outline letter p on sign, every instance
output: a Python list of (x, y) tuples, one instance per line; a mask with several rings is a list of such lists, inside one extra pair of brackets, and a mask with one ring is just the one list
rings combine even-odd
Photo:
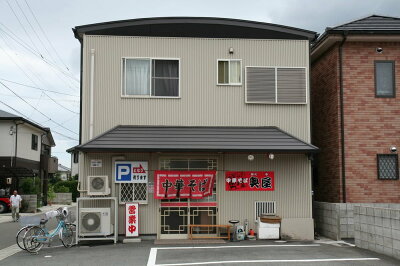
[(132, 168), (131, 164), (124, 163), (122, 164), (116, 164), (116, 182), (130, 182), (132, 177)]

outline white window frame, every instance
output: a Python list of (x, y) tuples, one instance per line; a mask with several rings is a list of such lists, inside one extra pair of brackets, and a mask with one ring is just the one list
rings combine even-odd
[[(217, 85), (220, 86), (242, 86), (243, 82), (242, 62), (242, 59), (217, 59), (217, 67), (216, 71), (217, 75)], [(230, 83), (230, 62), (232, 61), (239, 61), (240, 65), (240, 83)], [(228, 83), (219, 83), (219, 78), (218, 78), (219, 73), (218, 68), (220, 60), (221, 61), (229, 62), (228, 65), (229, 65), (228, 78)]]
[[(307, 105), (309, 96), (308, 94), (309, 92), (309, 87), (308, 89), (309, 83), (308, 67), (295, 67), (275, 66), (245, 66), (245, 77), (247, 77), (247, 69), (250, 68), (274, 68), (275, 70), (275, 102), (260, 102), (248, 101), (247, 98), (247, 80), (246, 78), (245, 87), (245, 103), (248, 104), (262, 104), (291, 105)], [(306, 83), (306, 98), (305, 102), (299, 103), (292, 103), (278, 102), (277, 99), (278, 92), (277, 77), (277, 69), (280, 68), (300, 68), (305, 69)]]
[[(180, 99), (181, 97), (181, 59), (179, 58), (172, 58), (152, 57), (121, 57), (121, 98), (133, 98), (154, 99), (161, 99), (159, 98), (166, 99)], [(153, 96), (151, 95), (152, 89), (152, 60), (173, 60), (178, 61), (178, 76), (179, 74), (178, 81), (178, 96)], [(124, 60), (126, 60), (127, 59), (141, 59), (145, 59), (150, 60), (150, 90), (149, 95), (126, 95), (126, 84), (125, 79), (126, 75), (126, 68), (124, 68)]]

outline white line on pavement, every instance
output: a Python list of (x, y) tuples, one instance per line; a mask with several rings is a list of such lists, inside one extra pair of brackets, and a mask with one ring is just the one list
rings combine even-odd
[(8, 247), (0, 250), (0, 261), (21, 251), (23, 251), (17, 246), (19, 245), (15, 244), (13, 245)]
[[(229, 264), (238, 263), (242, 264), (247, 263), (285, 263), (318, 262), (333, 262), (338, 261), (336, 262), (345, 261), (372, 261), (381, 260), (378, 258), (334, 258), (332, 259), (312, 259), (284, 260), (253, 260), (231, 261), (216, 261), (206, 262), (184, 263), (162, 264), (151, 264), (151, 266), (177, 266), (198, 265), (220, 264)], [(148, 266), (150, 266), (149, 263)]]
[(270, 247), (316, 247), (321, 245), (319, 244), (279, 244), (273, 245), (275, 244), (272, 244), (268, 245), (260, 245), (232, 246), (210, 246), (182, 247), (160, 247), (156, 249), (162, 250), (166, 250), (183, 249), (213, 249), (232, 248), (251, 248)]
[(147, 266), (155, 266), (157, 253), (157, 248), (151, 248), (148, 261)]

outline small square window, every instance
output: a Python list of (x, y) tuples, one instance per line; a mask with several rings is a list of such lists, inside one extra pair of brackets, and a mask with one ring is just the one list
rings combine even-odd
[(241, 72), (241, 60), (218, 60), (218, 85), (241, 85), (242, 83)]
[(377, 157), (378, 175), (378, 179), (387, 180), (395, 180), (399, 179), (398, 160), (398, 155), (396, 154), (378, 154)]
[(375, 81), (376, 97), (395, 97), (395, 69), (394, 62), (392, 61), (375, 61)]
[(38, 150), (38, 136), (34, 134), (32, 134), (31, 145), (31, 149), (34, 150)]

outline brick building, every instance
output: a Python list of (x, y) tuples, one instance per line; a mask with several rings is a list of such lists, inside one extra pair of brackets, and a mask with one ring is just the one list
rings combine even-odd
[(319, 201), (356, 203), (360, 202), (383, 203), (400, 202), (400, 188), (398, 160), (398, 151), (400, 147), (400, 103), (396, 91), (399, 86), (400, 74), (398, 67), (400, 60), (400, 19), (373, 15), (368, 17), (335, 27), (327, 29), (313, 45), (311, 56), (312, 65), (311, 76), (312, 132), (313, 143), (322, 150), (315, 160), (314, 177), (315, 200)]

